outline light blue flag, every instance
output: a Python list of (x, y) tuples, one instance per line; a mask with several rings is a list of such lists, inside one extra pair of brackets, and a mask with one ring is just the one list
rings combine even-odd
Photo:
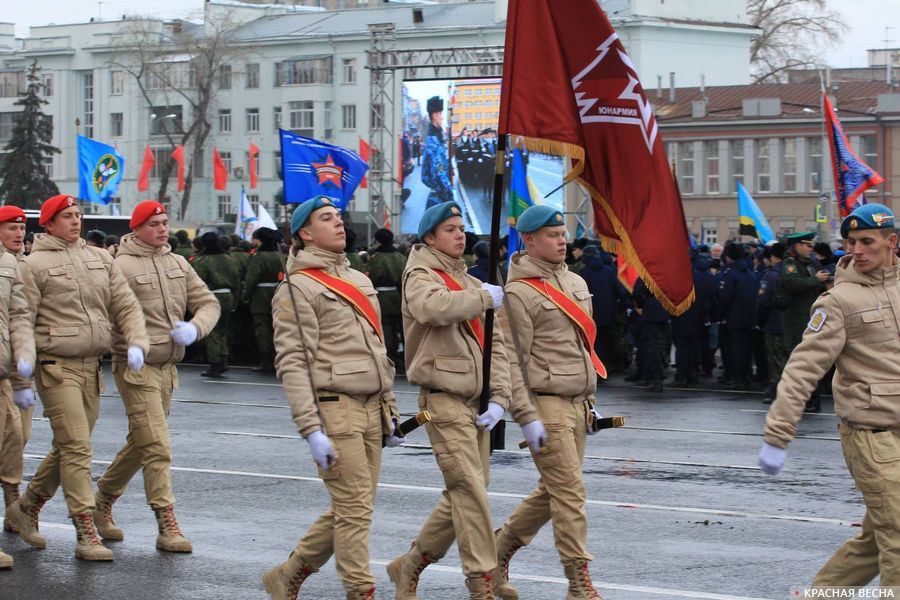
[(748, 192), (740, 182), (738, 182), (739, 235), (747, 235), (759, 239), (764, 243), (768, 243), (776, 238), (765, 216)]
[(526, 209), (534, 205), (529, 188), (526, 170), (520, 149), (516, 148), (512, 154), (509, 199), (510, 197), (510, 207), (508, 221), (509, 225), (508, 240), (508, 260), (511, 260), (513, 254), (520, 250), (521, 240), (516, 229), (517, 220)]
[(78, 134), (77, 141), (79, 176), (79, 198), (84, 201), (107, 205), (115, 195), (124, 173), (125, 158), (116, 148)]

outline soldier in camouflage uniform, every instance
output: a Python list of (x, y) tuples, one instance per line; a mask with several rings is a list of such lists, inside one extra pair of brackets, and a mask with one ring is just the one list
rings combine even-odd
[(268, 228), (258, 228), (253, 234), (254, 244), (258, 244), (255, 253), (250, 256), (242, 290), (241, 303), (249, 305), (260, 363), (254, 370), (262, 372), (274, 371), (274, 346), (271, 302), (283, 271), (282, 257), (278, 249), (278, 232)]
[(187, 232), (184, 230), (179, 230), (175, 232), (174, 236), (178, 241), (177, 246), (172, 246), (172, 252), (185, 258), (186, 259), (190, 259), (194, 254), (193, 246)]
[(239, 281), (239, 273), (234, 260), (226, 254), (220, 242), (218, 234), (214, 232), (207, 232), (201, 238), (202, 253), (192, 263), (194, 268), (218, 300), (221, 308), (221, 318), (205, 340), (206, 357), (211, 366), (200, 374), (207, 377), (221, 378), (223, 374), (228, 356), (228, 337), (230, 316), (235, 306), (235, 301), (238, 297)]
[(444, 103), (440, 97), (436, 96), (427, 99), (427, 110), (430, 122), (428, 128), (424, 152), (424, 160), (421, 173), (422, 182), (431, 189), (426, 202), (426, 209), (441, 203), (454, 200), (453, 191), (449, 176), (450, 167), (447, 146), (443, 136), (443, 113)]
[(393, 233), (387, 229), (379, 229), (373, 234), (378, 246), (373, 249), (368, 264), (368, 275), (378, 293), (382, 314), (382, 323), (386, 348), (389, 357), (400, 370), (403, 361), (399, 352), (399, 345), (402, 339), (401, 297), (399, 290), (407, 258), (393, 246)]

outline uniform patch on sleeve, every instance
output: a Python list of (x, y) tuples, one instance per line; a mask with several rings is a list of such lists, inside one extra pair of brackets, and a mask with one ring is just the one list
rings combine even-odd
[(815, 332), (819, 332), (822, 328), (826, 320), (827, 316), (824, 310), (820, 309), (816, 309), (811, 318), (808, 324), (809, 329)]
[(787, 265), (786, 267), (786, 271), (789, 273), (793, 273), (796, 272), (796, 267), (793, 265)]

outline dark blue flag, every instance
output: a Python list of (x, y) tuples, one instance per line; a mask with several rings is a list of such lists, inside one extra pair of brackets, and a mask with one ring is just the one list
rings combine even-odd
[(345, 148), (297, 135), (289, 131), (279, 129), (282, 157), (282, 173), (284, 185), (284, 197), (286, 203), (300, 203), (319, 195), (329, 197), (337, 208), (344, 210), (368, 169), (368, 165), (355, 153)]

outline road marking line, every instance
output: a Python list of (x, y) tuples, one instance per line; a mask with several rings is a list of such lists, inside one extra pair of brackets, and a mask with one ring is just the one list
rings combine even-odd
[(283, 405), (262, 404), (254, 403), (230, 402), (203, 400), (173, 399), (174, 402), (184, 403), (217, 405), (236, 406), (272, 408), (286, 409), (290, 407)]
[[(803, 417), (826, 417), (824, 416), (833, 417), (837, 415), (834, 413), (824, 413), (826, 412), (818, 413), (807, 413), (803, 412)], [(766, 409), (739, 409), (739, 411), (746, 412), (763, 413), (767, 413), (770, 411)]]
[(204, 379), (203, 382), (210, 384), (242, 385), (261, 386), (266, 386), (281, 387), (281, 383), (273, 383), (251, 382), (227, 381), (212, 380)]
[[(641, 430), (686, 433), (716, 434), (725, 435), (753, 436), (756, 437), (762, 435), (758, 432), (744, 432), (705, 430), (670, 428), (640, 427), (632, 426), (625, 426), (618, 429)], [(823, 436), (805, 436), (797, 435), (794, 439), (804, 439), (834, 441), (840, 441), (840, 438)]]

